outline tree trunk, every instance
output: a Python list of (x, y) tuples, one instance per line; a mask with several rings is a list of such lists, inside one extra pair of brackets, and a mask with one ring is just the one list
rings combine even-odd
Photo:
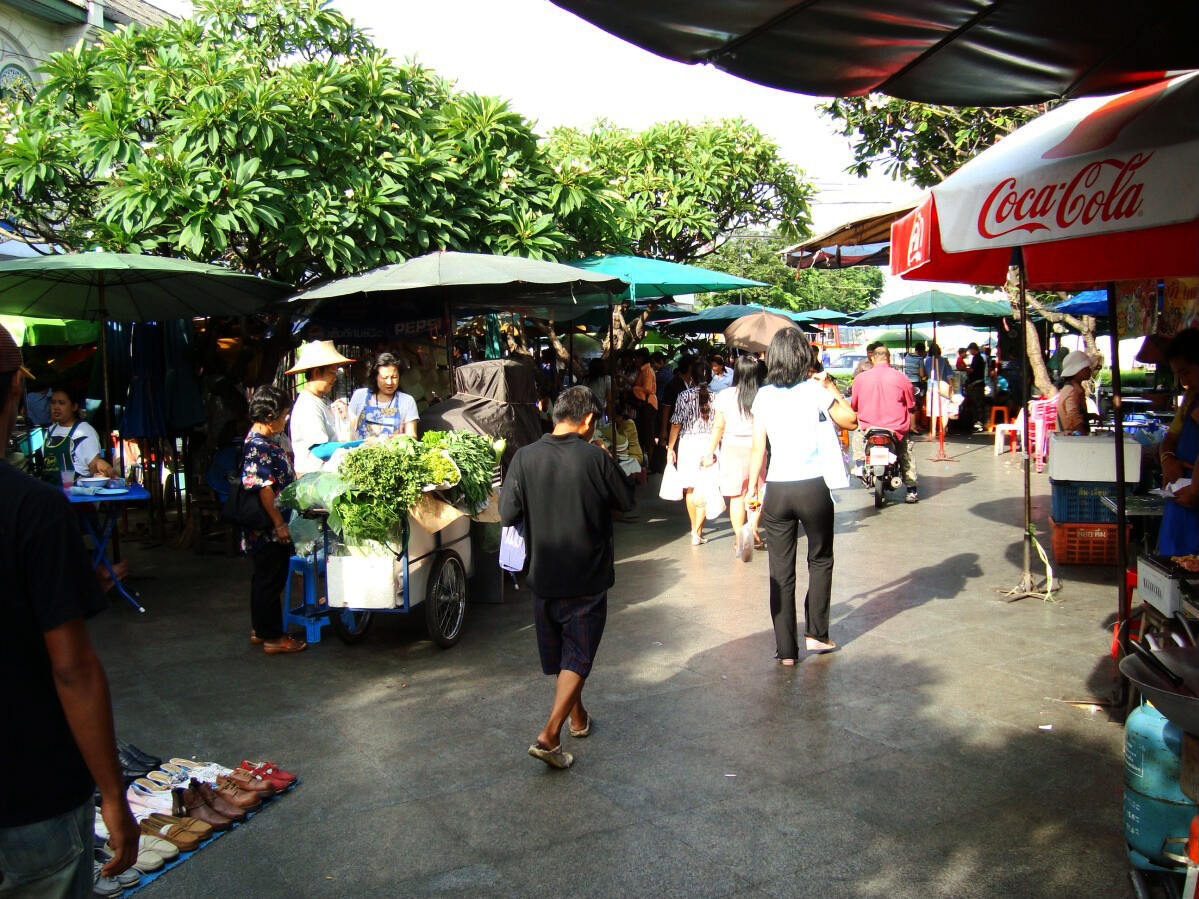
[[(1020, 322), (1018, 268), (1012, 267), (1005, 287), (1013, 312), (1013, 319), (1025, 329), (1027, 351), (1034, 384), (1043, 396), (1048, 397), (1055, 395), (1057, 391), (1052, 382), (1045, 362), (1039, 333), (1030, 317)], [(1035, 304), (1044, 315), (1044, 308), (1028, 297), (1026, 292), (1026, 300), (1031, 310)]]
[(634, 346), (645, 336), (648, 316), (654, 307), (649, 307), (639, 312), (637, 316), (630, 322), (626, 321), (625, 314), (629, 307), (627, 303), (618, 305), (613, 307), (611, 324), (603, 343), (605, 358), (626, 348)]

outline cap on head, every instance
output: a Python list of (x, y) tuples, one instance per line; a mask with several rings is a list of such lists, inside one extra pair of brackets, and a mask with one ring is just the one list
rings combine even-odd
[(1081, 371), (1093, 368), (1095, 364), (1094, 360), (1085, 352), (1080, 350), (1076, 350), (1069, 353), (1062, 362), (1062, 378), (1070, 378), (1076, 375)]

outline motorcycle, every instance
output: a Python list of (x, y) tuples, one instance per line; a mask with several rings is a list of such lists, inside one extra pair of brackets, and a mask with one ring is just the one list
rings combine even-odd
[(861, 476), (862, 481), (867, 490), (873, 490), (876, 508), (881, 508), (886, 500), (886, 490), (901, 487), (902, 479), (897, 452), (897, 438), (893, 431), (883, 428), (869, 428), (864, 437), (866, 457)]

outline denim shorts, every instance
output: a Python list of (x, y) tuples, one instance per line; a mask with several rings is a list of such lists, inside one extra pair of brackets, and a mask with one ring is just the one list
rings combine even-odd
[(11, 895), (22, 897), (67, 897), (81, 899), (92, 896), (94, 883), (92, 858), (94, 839), (94, 806), (91, 797), (77, 809), (49, 819), (31, 824), (11, 827), (0, 827), (0, 897)]

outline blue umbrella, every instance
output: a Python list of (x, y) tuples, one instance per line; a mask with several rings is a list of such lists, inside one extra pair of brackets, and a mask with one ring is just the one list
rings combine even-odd
[(1078, 316), (1079, 315), (1108, 316), (1108, 304), (1106, 290), (1091, 290), (1082, 292), (1060, 303), (1055, 307), (1055, 311), (1060, 313)]

